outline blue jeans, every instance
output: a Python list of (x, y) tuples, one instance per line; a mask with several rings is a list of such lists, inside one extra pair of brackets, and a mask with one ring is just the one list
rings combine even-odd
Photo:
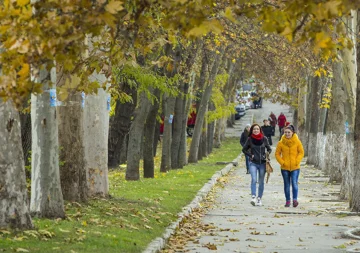
[(282, 168), (281, 172), (283, 177), (284, 185), (284, 189), (286, 200), (286, 201), (290, 201), (290, 183), (291, 181), (292, 189), (293, 200), (297, 200), (298, 194), (298, 180), (300, 172), (300, 169), (298, 169), (293, 171), (283, 170)]
[(264, 191), (264, 182), (266, 169), (265, 164), (259, 164), (253, 163), (250, 161), (249, 165), (249, 169), (251, 176), (251, 194), (252, 196), (256, 196), (256, 187), (257, 175), (259, 172), (259, 176), (258, 183), (259, 183), (258, 190), (258, 194), (257, 196), (261, 199)]
[(249, 158), (246, 154), (245, 156), (246, 168), (248, 172), (249, 170), (250, 165), (249, 162)]

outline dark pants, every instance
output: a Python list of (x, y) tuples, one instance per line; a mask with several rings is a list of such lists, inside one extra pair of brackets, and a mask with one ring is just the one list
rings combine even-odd
[(247, 155), (245, 155), (245, 159), (246, 165), (247, 173), (249, 173), (250, 159)]
[(275, 135), (276, 126), (272, 126), (272, 136), (276, 136)]
[(283, 134), (283, 131), (282, 131), (284, 127), (280, 127), (279, 125), (279, 129), (280, 135), (279, 140), (280, 140)]
[(269, 142), (270, 147), (272, 144), (273, 144), (271, 135), (268, 135), (266, 136)]

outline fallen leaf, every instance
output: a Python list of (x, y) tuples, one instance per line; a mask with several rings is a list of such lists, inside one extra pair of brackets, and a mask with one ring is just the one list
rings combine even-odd
[(29, 252), (29, 250), (22, 248), (18, 248), (14, 251), (19, 252)]
[(207, 243), (209, 244), (206, 244), (203, 246), (211, 250), (217, 250), (217, 246), (215, 244)]

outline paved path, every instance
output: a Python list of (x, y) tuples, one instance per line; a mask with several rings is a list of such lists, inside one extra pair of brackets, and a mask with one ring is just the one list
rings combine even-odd
[[(284, 208), (285, 198), (283, 192), (283, 184), (279, 166), (274, 157), (275, 148), (278, 138), (274, 138), (275, 142), (272, 154), (272, 162), (274, 169), (268, 184), (265, 184), (265, 188), (262, 207), (250, 205), (250, 176), (246, 174), (244, 161), (220, 182), (221, 187), (216, 187), (212, 204), (198, 221), (200, 225), (196, 225), (196, 237), (185, 241), (177, 252), (190, 252), (194, 253), (211, 252), (307, 252), (315, 253), (322, 252), (360, 252), (360, 244), (356, 241), (342, 237), (343, 232), (357, 226), (360, 220), (358, 216), (340, 215), (336, 212), (347, 211), (348, 203), (337, 200), (340, 186), (327, 184), (328, 178), (319, 170), (305, 165), (305, 159), (302, 163), (299, 181), (299, 207)], [(277, 116), (282, 109), (286, 116), (291, 116), (285, 107), (264, 103), (264, 108), (255, 110), (247, 111), (248, 116), (252, 112), (255, 122), (261, 122), (272, 110)], [(183, 226), (191, 228), (191, 223)], [(240, 131), (236, 136), (240, 136)]]

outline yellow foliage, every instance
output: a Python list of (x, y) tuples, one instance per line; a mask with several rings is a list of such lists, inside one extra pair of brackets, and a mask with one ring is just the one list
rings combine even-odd
[(106, 11), (107, 11), (112, 14), (116, 14), (117, 12), (122, 10), (124, 9), (123, 7), (123, 3), (120, 1), (110, 1), (105, 7)]
[(30, 0), (17, 0), (16, 3), (17, 1), (17, 5), (21, 7), (26, 5), (30, 3)]

